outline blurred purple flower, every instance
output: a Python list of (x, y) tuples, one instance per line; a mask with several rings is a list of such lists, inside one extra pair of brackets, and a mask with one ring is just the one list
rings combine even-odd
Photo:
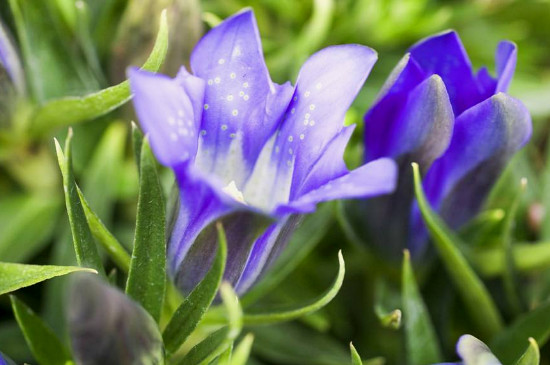
[(496, 54), (496, 79), (491, 76), (485, 67), (475, 73), (461, 42), (454, 30), (427, 38), (413, 46), (391, 74), (374, 106), (365, 114), (365, 158), (367, 162), (384, 157), (394, 158), (398, 162), (400, 175), (396, 192), (390, 196), (374, 199), (362, 205), (372, 240), (378, 247), (382, 247), (393, 256), (407, 245), (416, 256), (424, 250), (427, 234), (417, 207), (413, 206), (412, 176), (410, 162), (417, 161), (425, 175), (423, 182), (427, 197), (432, 206), (452, 228), (457, 229), (477, 213), (490, 189), (513, 154), (527, 142), (531, 134), (531, 121), (528, 111), (520, 101), (505, 94), (515, 70), (517, 51), (513, 43), (503, 41), (498, 46)]
[[(279, 85), (272, 82), (263, 58), (259, 34), (253, 13), (250, 9), (230, 17), (203, 37), (194, 50), (191, 59), (192, 75), (183, 68), (174, 79), (131, 68), (129, 73), (135, 108), (142, 127), (149, 136), (154, 153), (161, 163), (174, 169), (180, 193), (179, 211), (173, 226), (168, 249), (169, 270), (181, 290), (187, 292), (195, 286), (207, 270), (215, 252), (215, 235), (209, 224), (222, 217), (228, 238), (228, 259), (225, 275), (239, 293), (245, 292), (259, 277), (283, 248), (302, 214), (313, 212), (318, 202), (336, 199), (373, 196), (391, 192), (395, 186), (396, 166), (390, 159), (375, 160), (351, 172), (345, 166), (342, 155), (354, 127), (343, 127), (344, 115), (364, 82), (377, 58), (374, 50), (358, 45), (345, 45), (328, 47), (311, 56), (302, 67), (294, 88), (288, 83)], [(268, 222), (267, 229), (257, 232), (260, 222)]]
[(18, 93), (23, 94), (25, 90), (25, 84), (23, 72), (16, 49), (13, 45), (11, 40), (4, 25), (0, 19), (0, 74), (5, 73), (10, 80), (10, 82)]
[(449, 363), (435, 364), (438, 365), (502, 365), (500, 361), (496, 358), (487, 346), (487, 345), (472, 335), (462, 335), (457, 343), (456, 348), (457, 353), (463, 361), (459, 363)]

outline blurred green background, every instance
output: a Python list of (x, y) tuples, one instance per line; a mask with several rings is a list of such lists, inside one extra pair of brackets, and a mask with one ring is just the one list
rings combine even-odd
[[(426, 36), (451, 28), (458, 31), (476, 69), (484, 65), (494, 70), (494, 51), (499, 40), (510, 39), (519, 45), (518, 67), (509, 93), (522, 100), (533, 114), (534, 128), (532, 142), (515, 158), (490, 198), (488, 207), (506, 208), (515, 192), (520, 177), (528, 177), (529, 185), (519, 210), (516, 240), (550, 240), (550, 218), (543, 214), (550, 201), (550, 173), (547, 149), (550, 111), (550, 0), (481, 0), (457, 1), (411, 0), (80, 0), (11, 0), (0, 3), (0, 15), (19, 51), (26, 78), (26, 93), (17, 95), (10, 91), (0, 101), (0, 261), (70, 264), (74, 259), (64, 206), (62, 186), (53, 148), (53, 137), (64, 138), (66, 126), (36, 130), (30, 121), (35, 107), (58, 97), (83, 95), (123, 81), (127, 65), (142, 65), (152, 48), (161, 10), (169, 8), (170, 50), (163, 71), (173, 76), (181, 64), (186, 64), (193, 45), (208, 28), (246, 6), (254, 8), (262, 39), (267, 63), (274, 81), (294, 80), (301, 64), (314, 52), (330, 44), (359, 43), (370, 46), (378, 52), (379, 60), (349, 113), (347, 122), (359, 124), (347, 152), (350, 167), (360, 163), (362, 116), (374, 99), (385, 79), (409, 46)], [(309, 298), (325, 288), (336, 270), (336, 251), (343, 248), (348, 270), (343, 290), (333, 303), (320, 312), (296, 323), (253, 329), (256, 338), (252, 363), (325, 364), (349, 363), (347, 345), (352, 340), (364, 358), (383, 356), (390, 365), (404, 363), (402, 331), (384, 328), (375, 314), (375, 306), (390, 307), (399, 301), (399, 264), (375, 262), (364, 249), (350, 244), (337, 224), (332, 219), (324, 238), (293, 274), (264, 301), (298, 301), (302, 298)], [(77, 178), (93, 208), (124, 244), (131, 245), (137, 193), (137, 178), (129, 141), (129, 122), (133, 117), (131, 106), (127, 105), (102, 117), (75, 125), (74, 155)], [(472, 329), (443, 269), (436, 263), (427, 270), (420, 270), (423, 291), (448, 360), (454, 359), (454, 345), (459, 335)], [(21, 291), (20, 296), (35, 309), (41, 312), (56, 331), (63, 333), (64, 279), (54, 279), (46, 284)], [(0, 349), (20, 361), (28, 360), (30, 355), (13, 319), (7, 296), (0, 298)], [(531, 307), (550, 295), (550, 273), (542, 269), (521, 278), (526, 301)], [(168, 193), (172, 182), (171, 174), (164, 170), (164, 182)], [(549, 348), (543, 349), (545, 365), (549, 363)], [(509, 320), (515, 315), (502, 304)], [(498, 296), (498, 282), (493, 293)]]

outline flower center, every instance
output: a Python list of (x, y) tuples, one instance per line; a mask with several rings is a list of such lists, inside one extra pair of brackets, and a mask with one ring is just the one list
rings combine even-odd
[(223, 188), (223, 191), (229, 195), (234, 199), (244, 204), (247, 204), (244, 198), (243, 194), (237, 187), (234, 180), (232, 180), (227, 186)]

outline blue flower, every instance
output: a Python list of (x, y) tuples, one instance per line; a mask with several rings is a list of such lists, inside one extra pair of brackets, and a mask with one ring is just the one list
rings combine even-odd
[(393, 195), (372, 200), (364, 204), (363, 210), (372, 241), (394, 256), (407, 244), (416, 256), (426, 248), (427, 233), (420, 215), (413, 203), (412, 180), (410, 161), (418, 162), (424, 174), (423, 185), (429, 202), (452, 228), (459, 228), (476, 214), (494, 183), (509, 160), (530, 138), (532, 128), (529, 113), (520, 101), (505, 94), (515, 70), (517, 50), (513, 43), (503, 41), (498, 46), (496, 54), (496, 79), (484, 67), (475, 73), (458, 35), (452, 31), (427, 38), (413, 46), (391, 74), (378, 99), (365, 116), (365, 158), (367, 162), (384, 157), (394, 158), (398, 162), (400, 175), (397, 189)]
[[(214, 221), (222, 218), (228, 239), (228, 259), (225, 276), (242, 294), (254, 283), (281, 251), (303, 214), (313, 212), (317, 203), (335, 199), (373, 196), (392, 192), (396, 176), (396, 167), (391, 159), (379, 159), (350, 172), (345, 166), (342, 155), (354, 127), (343, 127), (344, 115), (364, 82), (377, 58), (374, 50), (358, 45), (344, 45), (328, 47), (311, 56), (302, 67), (294, 87), (288, 83), (281, 85), (272, 82), (263, 58), (259, 34), (253, 13), (249, 10), (230, 17), (203, 37), (196, 46), (191, 57), (192, 75), (183, 68), (174, 79), (135, 69), (129, 71), (130, 84), (134, 95), (134, 103), (140, 124), (149, 137), (153, 151), (160, 162), (174, 170), (180, 193), (179, 211), (172, 230), (168, 250), (168, 267), (179, 288), (185, 292), (191, 290), (204, 274), (213, 258), (215, 235), (209, 226)], [(267, 219), (270, 225), (258, 233), (258, 226)]]
[(436, 364), (439, 365), (502, 365), (501, 363), (494, 355), (487, 346), (487, 345), (472, 335), (462, 335), (457, 343), (456, 348), (457, 353), (463, 361), (459, 363), (448, 363)]

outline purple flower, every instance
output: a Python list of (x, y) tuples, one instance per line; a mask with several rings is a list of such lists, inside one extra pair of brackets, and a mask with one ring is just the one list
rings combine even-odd
[(391, 192), (394, 187), (396, 169), (393, 161), (386, 159), (375, 160), (351, 172), (346, 169), (342, 155), (354, 127), (343, 127), (344, 115), (364, 82), (377, 58), (374, 50), (358, 45), (331, 46), (316, 53), (302, 67), (294, 87), (287, 83), (279, 85), (272, 82), (264, 62), (259, 35), (253, 13), (249, 10), (234, 15), (205, 35), (195, 48), (191, 57), (192, 75), (183, 68), (174, 79), (134, 69), (129, 72), (135, 107), (141, 126), (148, 135), (154, 152), (161, 163), (172, 168), (175, 174), (180, 193), (179, 211), (172, 230), (168, 250), (168, 267), (179, 288), (186, 293), (194, 287), (207, 270), (214, 254), (215, 236), (210, 224), (222, 217), (228, 240), (228, 259), (225, 276), (241, 294), (252, 285), (278, 255), (303, 214), (313, 212), (318, 202), (336, 199), (373, 196)]
[(5, 355), (1, 352), (0, 353), (0, 365), (15, 365), (15, 363)]
[(457, 343), (456, 348), (457, 353), (463, 361), (459, 363), (443, 363), (437, 365), (502, 365), (500, 361), (496, 358), (487, 346), (481, 341), (475, 337), (470, 335), (462, 335)]
[(396, 191), (392, 196), (378, 198), (363, 204), (362, 211), (366, 216), (367, 225), (376, 246), (383, 247), (393, 255), (407, 244), (415, 255), (423, 251), (428, 236), (417, 208), (413, 206), (412, 180), (410, 162), (418, 161), (424, 174), (423, 186), (429, 202), (452, 228), (459, 228), (477, 213), (490, 189), (513, 154), (527, 142), (531, 133), (531, 120), (528, 112), (521, 102), (505, 94), (515, 70), (517, 51), (514, 44), (506, 41), (499, 43), (496, 54), (496, 79), (484, 67), (475, 73), (458, 35), (452, 31), (430, 37), (414, 45), (393, 71), (374, 106), (365, 114), (365, 158), (367, 162), (384, 157), (395, 158), (399, 165), (400, 177)]

